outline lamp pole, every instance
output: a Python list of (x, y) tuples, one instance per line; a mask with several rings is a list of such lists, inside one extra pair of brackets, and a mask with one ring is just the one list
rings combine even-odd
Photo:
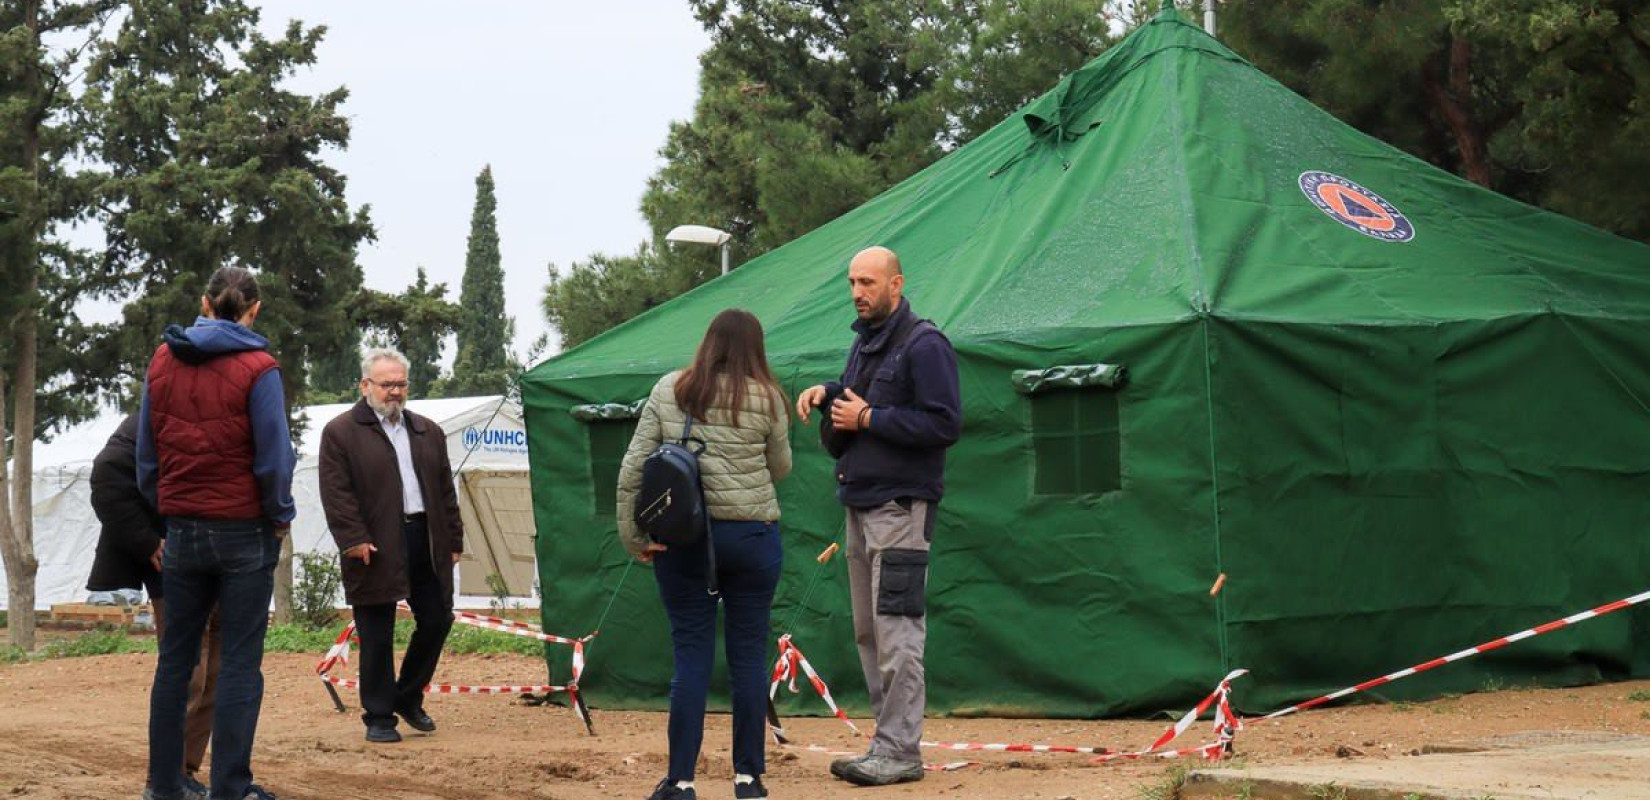
[(706, 226), (696, 225), (680, 225), (670, 230), (665, 236), (666, 242), (699, 244), (719, 247), (721, 252), (721, 274), (725, 276), (729, 272), (730, 246), (732, 235), (728, 232)]

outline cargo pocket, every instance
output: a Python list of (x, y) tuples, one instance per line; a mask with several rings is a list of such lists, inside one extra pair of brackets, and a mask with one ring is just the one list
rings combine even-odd
[(888, 549), (881, 554), (880, 582), (877, 600), (877, 614), (889, 616), (923, 617), (925, 613), (925, 588), (929, 551), (912, 549)]

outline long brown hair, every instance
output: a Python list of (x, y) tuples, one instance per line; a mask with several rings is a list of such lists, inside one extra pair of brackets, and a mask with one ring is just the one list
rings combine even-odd
[(703, 421), (710, 409), (721, 401), (732, 411), (732, 424), (736, 425), (748, 395), (748, 381), (754, 380), (769, 391), (772, 408), (768, 410), (776, 420), (789, 409), (788, 399), (772, 373), (766, 358), (763, 329), (758, 319), (751, 313), (740, 309), (727, 309), (712, 320), (691, 364), (675, 382), (674, 394), (678, 406), (696, 420)]

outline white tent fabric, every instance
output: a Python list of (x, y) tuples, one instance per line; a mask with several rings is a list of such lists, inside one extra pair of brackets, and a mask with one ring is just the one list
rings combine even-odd
[[(83, 600), (100, 529), (90, 504), (89, 480), (93, 460), (124, 417), (112, 412), (60, 433), (49, 443), (36, 443), (34, 478), (34, 537), (40, 568), (37, 578), (36, 607), (44, 609), (56, 604)], [(519, 404), (497, 396), (410, 401), (408, 410), (436, 421), (447, 435), (449, 457), (456, 474), (528, 473), (526, 435)], [(306, 407), (295, 416), (307, 421), (298, 441), (298, 462), (292, 488), (297, 511), (292, 530), (294, 552), (336, 553), (319, 498), (318, 454), (321, 429), (332, 419), (351, 408), (349, 403)], [(493, 522), (491, 516), (478, 517), (460, 475), (460, 499), (466, 518), (466, 549), (473, 552), (484, 543), (483, 531), (469, 529)], [(460, 606), (485, 606), (489, 596), (459, 597)], [(6, 607), (5, 576), (0, 571), (0, 608)]]

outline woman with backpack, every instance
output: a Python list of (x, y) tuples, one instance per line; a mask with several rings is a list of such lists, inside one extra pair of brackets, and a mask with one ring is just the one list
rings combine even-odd
[[(648, 800), (697, 800), (692, 781), (702, 742), (706, 700), (713, 663), (718, 599), (725, 608), (724, 635), (731, 686), (735, 798), (764, 798), (766, 671), (770, 611), (783, 560), (775, 483), (790, 473), (789, 404), (766, 360), (762, 325), (752, 313), (730, 308), (712, 320), (690, 366), (660, 378), (648, 398), (620, 469), (617, 504), (619, 535), (626, 549), (643, 562), (651, 562), (671, 627), (675, 668), (670, 695), (668, 772)], [(685, 439), (704, 445), (697, 462), (709, 519), (709, 533), (690, 544), (663, 545), (641, 532), (636, 521), (636, 500), (643, 487), (644, 462), (662, 445)], [(718, 594), (711, 593), (711, 546)]]

